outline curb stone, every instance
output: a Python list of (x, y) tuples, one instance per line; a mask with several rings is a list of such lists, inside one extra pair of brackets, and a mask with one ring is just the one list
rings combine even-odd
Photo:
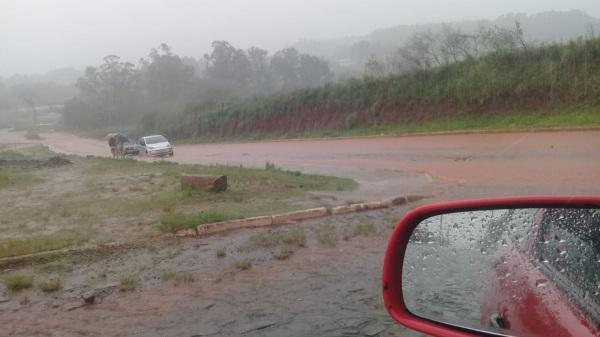
[(431, 197), (422, 195), (409, 195), (407, 196), (399, 196), (372, 202), (347, 205), (342, 205), (329, 208), (325, 207), (314, 208), (268, 216), (263, 216), (240, 219), (208, 224), (203, 224), (196, 227), (196, 231), (191, 231), (183, 230), (176, 233), (176, 236), (190, 237), (199, 236), (203, 236), (226, 232), (237, 229), (262, 227), (291, 224), (307, 220), (333, 215), (338, 215), (387, 208), (412, 202)]

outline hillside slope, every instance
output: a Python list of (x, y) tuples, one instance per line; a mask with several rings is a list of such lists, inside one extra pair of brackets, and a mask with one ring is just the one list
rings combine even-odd
[[(520, 121), (535, 120), (541, 118), (551, 118), (559, 125), (587, 125), (600, 122), (600, 39), (579, 40), (568, 43), (515, 51), (495, 52), (479, 59), (472, 59), (442, 67), (379, 79), (357, 79), (344, 83), (297, 91), (230, 105), (189, 107), (179, 118), (177, 123), (166, 132), (177, 138), (196, 138), (209, 139), (288, 136), (323, 132), (346, 133), (353, 130), (395, 125), (410, 130), (419, 125), (438, 124), (443, 120), (449, 127), (452, 123), (468, 121), (480, 121), (471, 127), (489, 128), (489, 123), (497, 123), (498, 117), (518, 117), (511, 122), (518, 128)], [(566, 112), (572, 113), (576, 117), (554, 116)]]

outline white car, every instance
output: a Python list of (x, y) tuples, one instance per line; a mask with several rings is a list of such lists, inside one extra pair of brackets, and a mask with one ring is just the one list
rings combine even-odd
[(169, 141), (165, 137), (161, 135), (153, 135), (139, 138), (139, 145), (142, 146), (145, 151), (145, 154), (152, 156), (174, 156), (173, 148)]

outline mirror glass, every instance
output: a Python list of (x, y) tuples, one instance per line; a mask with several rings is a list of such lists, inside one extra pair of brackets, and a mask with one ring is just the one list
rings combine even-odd
[(517, 336), (599, 336), (600, 324), (600, 209), (540, 208), (487, 210), (443, 214), (427, 218), (416, 227), (407, 246), (403, 269), (403, 295), (408, 310), (414, 315), (435, 321), (500, 335)]

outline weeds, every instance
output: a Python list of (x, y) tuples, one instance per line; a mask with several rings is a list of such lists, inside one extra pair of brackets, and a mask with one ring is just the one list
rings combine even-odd
[(226, 252), (225, 248), (220, 248), (216, 250), (216, 257), (217, 257), (221, 258), (226, 256)]
[(329, 225), (320, 225), (315, 230), (317, 241), (322, 245), (328, 247), (335, 247), (337, 243), (337, 236), (334, 227)]
[(284, 232), (280, 231), (267, 231), (259, 233), (252, 235), (249, 239), (249, 243), (251, 247), (270, 247), (280, 245), (278, 244), (294, 245), (298, 247), (304, 247), (306, 242), (306, 238), (304, 232), (297, 230), (293, 231)]
[(283, 249), (276, 251), (272, 253), (273, 257), (278, 260), (284, 260), (290, 257), (294, 254), (294, 250), (293, 250), (289, 248), (283, 248)]
[(237, 269), (242, 270), (247, 270), (251, 268), (252, 264), (250, 260), (248, 259), (240, 259), (242, 260), (238, 260), (234, 261), (232, 265)]
[(188, 272), (166, 272), (161, 275), (161, 279), (162, 281), (166, 281), (173, 280), (176, 285), (178, 284), (185, 283), (193, 283), (194, 281), (194, 277), (192, 273)]
[(119, 281), (119, 290), (124, 292), (127, 291), (132, 291), (136, 288), (138, 281), (137, 277), (133, 275), (124, 275)]
[(60, 278), (55, 277), (54, 278), (50, 278), (46, 280), (42, 281), (38, 283), (38, 288), (44, 292), (48, 293), (51, 292), (58, 291), (62, 287)]
[(81, 243), (87, 240), (87, 237), (81, 234), (70, 232), (60, 232), (54, 234), (32, 236), (27, 238), (6, 240), (0, 241), (0, 258), (5, 257), (24, 255), (29, 254), (60, 249)]
[(158, 227), (162, 232), (174, 232), (181, 229), (190, 228), (194, 228), (199, 225), (224, 221), (235, 217), (220, 211), (214, 211), (211, 210), (192, 214), (182, 214), (170, 212), (162, 215)]
[(367, 224), (358, 224), (354, 226), (352, 233), (353, 236), (361, 236), (366, 237), (373, 236), (377, 234), (377, 231), (374, 225), (369, 223), (365, 223)]
[(7, 289), (13, 291), (19, 291), (25, 289), (31, 288), (33, 284), (33, 276), (29, 275), (19, 274), (14, 274), (5, 277), (4, 282)]

